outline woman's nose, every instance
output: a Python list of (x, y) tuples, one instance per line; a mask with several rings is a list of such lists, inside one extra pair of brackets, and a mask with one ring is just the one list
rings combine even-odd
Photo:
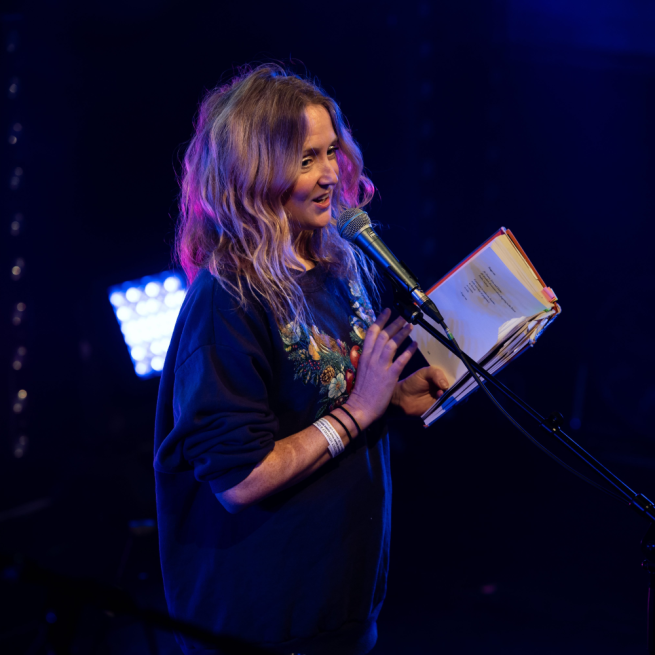
[(336, 185), (338, 181), (338, 167), (332, 162), (326, 162), (323, 166), (321, 172), (318, 182), (321, 185)]

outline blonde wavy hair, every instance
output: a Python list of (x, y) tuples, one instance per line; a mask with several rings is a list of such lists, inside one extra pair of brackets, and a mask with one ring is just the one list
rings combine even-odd
[[(267, 64), (245, 71), (225, 85), (208, 92), (201, 103), (194, 126), (195, 132), (185, 153), (180, 179), (180, 214), (176, 242), (176, 255), (190, 282), (205, 267), (244, 309), (253, 295), (269, 306), (279, 326), (295, 322), (303, 327), (309, 324), (309, 311), (298, 280), (299, 270), (304, 270), (295, 253), (330, 270), (334, 275), (365, 286), (377, 296), (372, 265), (358, 250), (338, 236), (335, 219), (346, 208), (365, 206), (373, 198), (374, 185), (363, 173), (362, 155), (337, 104), (314, 83), (289, 72), (279, 65)], [(332, 217), (329, 225), (322, 229), (294, 232), (283, 205), (300, 172), (303, 148), (308, 129), (304, 110), (311, 105), (321, 105), (329, 112), (339, 143), (337, 154), (339, 179), (333, 194)]]

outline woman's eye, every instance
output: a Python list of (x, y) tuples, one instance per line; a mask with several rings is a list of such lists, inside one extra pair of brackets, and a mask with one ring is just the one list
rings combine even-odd
[(340, 149), (339, 148), (338, 146), (331, 146), (328, 150), (328, 156), (334, 156), (336, 155), (336, 151)]
[(303, 168), (307, 168), (311, 164), (311, 160), (310, 158), (306, 158), (302, 160), (301, 167)]

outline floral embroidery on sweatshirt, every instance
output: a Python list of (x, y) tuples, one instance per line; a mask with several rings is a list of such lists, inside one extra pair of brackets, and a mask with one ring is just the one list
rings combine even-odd
[(285, 350), (294, 366), (294, 379), (300, 379), (306, 384), (310, 383), (319, 387), (319, 403), (316, 419), (346, 402), (354, 385), (358, 363), (367, 329), (376, 318), (370, 303), (358, 284), (350, 282), (348, 286), (349, 294), (349, 302), (352, 312), (349, 318), (351, 347), (346, 343), (323, 332), (314, 325), (308, 328), (302, 328), (295, 323), (290, 323), (279, 330)]

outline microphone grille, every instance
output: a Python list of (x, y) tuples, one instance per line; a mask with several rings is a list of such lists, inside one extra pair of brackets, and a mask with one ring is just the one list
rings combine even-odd
[(366, 212), (358, 208), (352, 208), (342, 212), (337, 221), (337, 225), (340, 236), (348, 241), (352, 241), (356, 236), (360, 232), (365, 228), (371, 226), (370, 218)]

